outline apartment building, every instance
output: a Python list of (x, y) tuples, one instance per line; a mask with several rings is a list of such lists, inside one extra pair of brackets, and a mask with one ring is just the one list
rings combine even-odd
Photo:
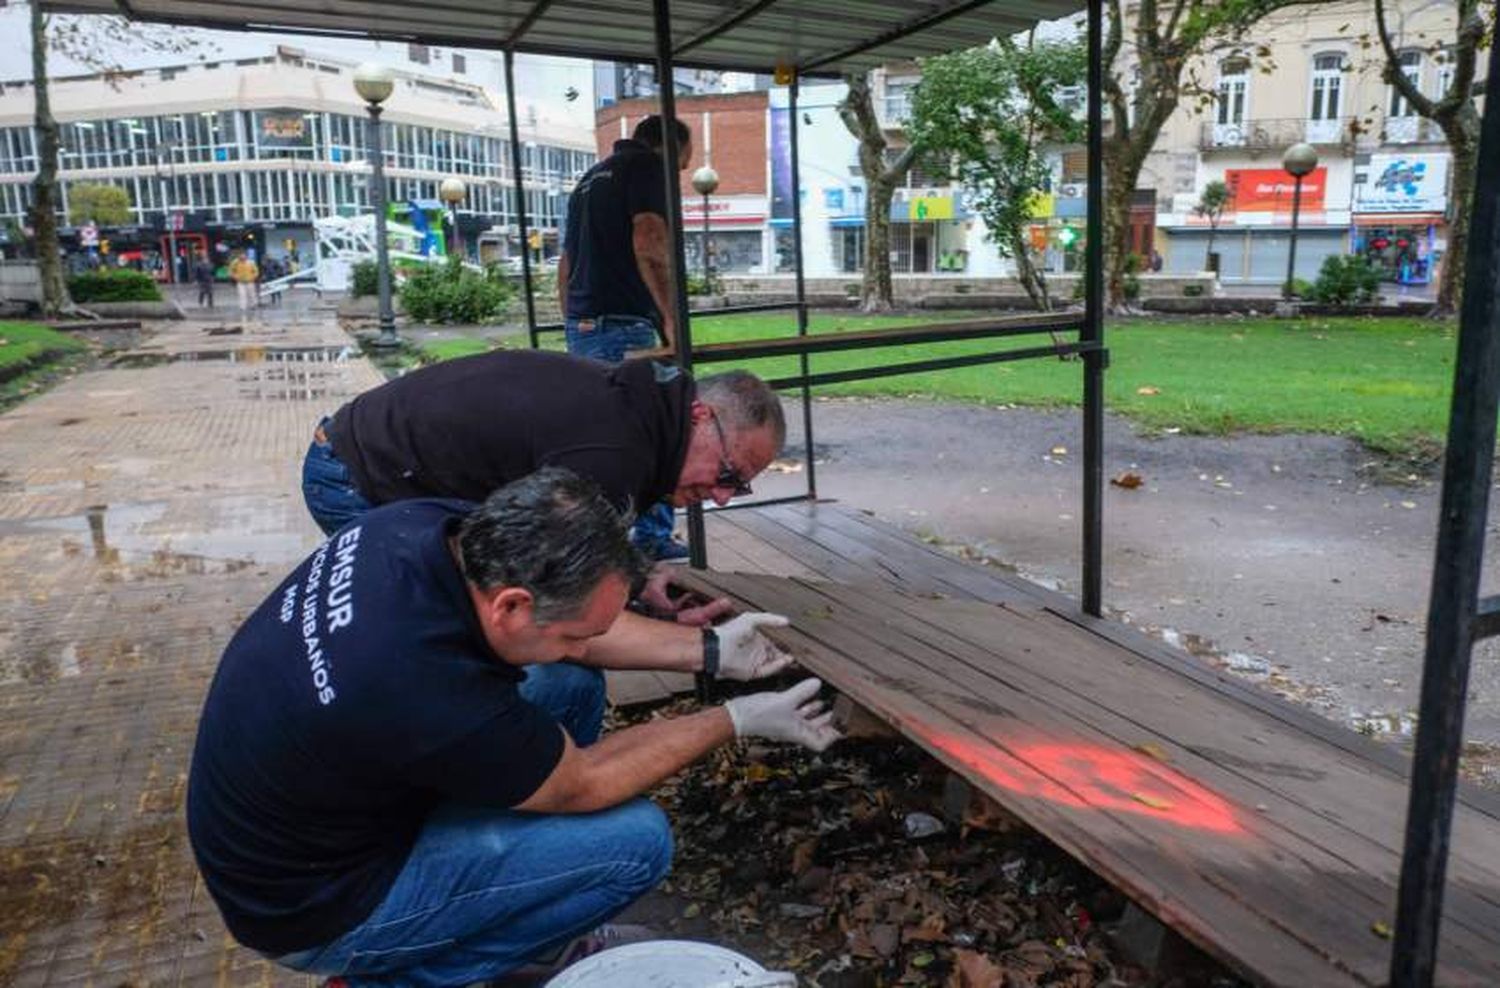
[[(1208, 103), (1181, 107), (1165, 128), (1139, 182), (1140, 194), (1153, 200), (1156, 229), (1151, 241), (1171, 272), (1202, 270), (1209, 237), (1208, 222), (1192, 210), (1208, 181), (1225, 181), (1232, 196), (1213, 243), (1224, 284), (1278, 284), (1285, 279), (1294, 182), (1282, 168), (1282, 156), (1290, 145), (1306, 141), (1318, 150), (1318, 168), (1303, 181), (1296, 274), (1311, 281), (1328, 255), (1359, 253), (1381, 265), (1387, 280), (1401, 286), (1433, 283), (1445, 249), (1451, 157), (1438, 127), (1423, 119), (1382, 78), (1384, 58), (1377, 41), (1371, 3), (1330, 2), (1291, 9), (1261, 21), (1244, 45), (1224, 45), (1191, 64), (1188, 71), (1213, 97)], [(1453, 77), (1452, 57), (1435, 42), (1455, 36), (1453, 3), (1410, 0), (1394, 5), (1390, 25), (1402, 59), (1402, 72), (1434, 98), (1448, 90)]]
[[(218, 257), (241, 246), (306, 262), (313, 257), (312, 222), (322, 216), (355, 214), (370, 210), (365, 108), (352, 87), (353, 62), (281, 44), (257, 56), (52, 80), (51, 99), (62, 137), (60, 216), (67, 223), (69, 190), (77, 183), (108, 183), (126, 189), (133, 222), (90, 235), (65, 225), (64, 244), (78, 247), (80, 236), (97, 237), (142, 266), (161, 271), (169, 242), (176, 240), (180, 256), (201, 248)], [(414, 56), (396, 75), (396, 90), (384, 106), (382, 129), (388, 202), (434, 205), (441, 181), (458, 176), (468, 189), (456, 212), (464, 243), (475, 245), (482, 230), (514, 227), (511, 142), (503, 94), (454, 73), (468, 68), (456, 52), (448, 64), (430, 67)], [(529, 222), (555, 245), (572, 183), (596, 160), (590, 131), (521, 108), (522, 168)], [(38, 160), (30, 79), (0, 83), (0, 220), (24, 223)]]

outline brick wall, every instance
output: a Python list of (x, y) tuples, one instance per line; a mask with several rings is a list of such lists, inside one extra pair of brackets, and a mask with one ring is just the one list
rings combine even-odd
[[(704, 113), (708, 114), (712, 141), (712, 164), (721, 179), (717, 195), (745, 194), (766, 195), (768, 190), (766, 135), (768, 98), (764, 91), (678, 98), (677, 115), (692, 131), (692, 154), (682, 182), (685, 195), (693, 195), (689, 181), (692, 172), (704, 163), (703, 133)], [(658, 111), (656, 100), (630, 100), (601, 109), (596, 114), (596, 142), (601, 160), (610, 153), (613, 143), (621, 137), (621, 118), (625, 120), (626, 136), (642, 118)]]

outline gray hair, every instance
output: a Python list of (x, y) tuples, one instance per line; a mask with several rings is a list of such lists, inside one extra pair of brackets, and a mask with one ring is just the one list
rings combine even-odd
[(723, 425), (732, 432), (742, 433), (767, 428), (771, 430), (775, 450), (779, 452), (785, 442), (786, 428), (784, 412), (779, 398), (768, 385), (754, 374), (740, 370), (736, 370), (700, 378), (697, 383), (697, 398), (712, 407), (722, 420)]
[(624, 521), (594, 481), (564, 468), (546, 467), (496, 490), (462, 522), (459, 533), (460, 556), (466, 578), (481, 589), (519, 586), (532, 594), (537, 623), (575, 618), (582, 610), (592, 593), (608, 575), (617, 574), (632, 586), (642, 578), (647, 564), (637, 550), (631, 546)]

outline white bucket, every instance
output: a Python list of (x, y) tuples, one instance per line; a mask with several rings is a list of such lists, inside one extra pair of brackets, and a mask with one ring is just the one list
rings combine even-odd
[(796, 988), (796, 976), (785, 972), (771, 972), (736, 952), (710, 944), (688, 941), (661, 940), (629, 944), (605, 950), (570, 966), (546, 984), (546, 988)]

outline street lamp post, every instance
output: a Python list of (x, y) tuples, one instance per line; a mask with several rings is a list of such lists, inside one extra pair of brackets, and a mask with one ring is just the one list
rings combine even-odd
[(709, 198), (719, 185), (719, 178), (715, 170), (706, 164), (694, 172), (691, 181), (694, 188), (703, 196), (702, 260), (704, 291), (708, 292), (710, 285), (709, 233), (710, 229)]
[(387, 241), (385, 185), (380, 117), (383, 102), (390, 96), (394, 88), (394, 78), (390, 68), (367, 61), (356, 68), (353, 79), (356, 92), (365, 102), (370, 118), (367, 128), (367, 145), (372, 167), (370, 197), (374, 210), (379, 314), (379, 335), (371, 344), (378, 347), (399, 347), (403, 342), (396, 333), (391, 294), (391, 278)]
[(462, 245), (457, 209), (459, 204), (466, 197), (466, 186), (463, 181), (455, 177), (451, 177), (444, 180), (439, 186), (439, 197), (448, 206), (453, 234), (453, 243), (451, 253), (463, 258)]
[(1294, 298), (1295, 263), (1297, 234), (1300, 211), (1300, 201), (1303, 179), (1317, 168), (1318, 158), (1316, 149), (1308, 143), (1297, 143), (1288, 148), (1283, 157), (1283, 168), (1294, 177), (1294, 194), (1288, 258), (1287, 276), (1283, 288), (1283, 299), (1290, 300)]
[(156, 172), (161, 199), (163, 222), (168, 235), (169, 245), (169, 256), (167, 260), (168, 283), (174, 284), (178, 283), (177, 272), (177, 257), (176, 227), (173, 214), (168, 207), (168, 189), (175, 191), (175, 168), (171, 156), (177, 145), (176, 140), (157, 144), (156, 151)]

